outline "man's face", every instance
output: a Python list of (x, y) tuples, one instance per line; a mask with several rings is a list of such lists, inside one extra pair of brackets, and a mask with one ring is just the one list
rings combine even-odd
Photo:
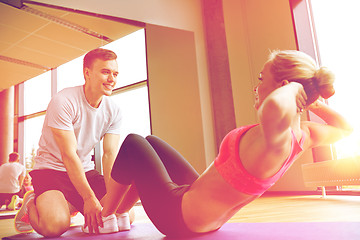
[(86, 81), (86, 83), (90, 88), (92, 93), (98, 93), (101, 95), (111, 96), (112, 92), (115, 87), (117, 81), (118, 71), (118, 65), (116, 60), (108, 60), (104, 61), (100, 59), (96, 59), (90, 68), (85, 68), (84, 72)]

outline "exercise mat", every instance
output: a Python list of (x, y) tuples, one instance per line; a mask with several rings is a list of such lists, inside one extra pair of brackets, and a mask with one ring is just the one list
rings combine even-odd
[[(276, 223), (226, 223), (222, 228), (217, 231), (201, 235), (184, 238), (175, 238), (178, 239), (231, 240), (237, 239), (248, 240), (267, 240), (265, 239), (277, 240), (356, 240), (360, 239), (360, 222), (278, 222)], [(175, 239), (163, 235), (150, 223), (134, 223), (130, 231), (98, 235), (94, 235), (86, 234), (81, 231), (80, 226), (73, 227), (65, 233), (60, 238), (51, 238), (55, 240), (59, 239), (80, 239), (93, 240), (97, 239), (106, 240), (118, 239), (127, 240), (148, 240)], [(33, 233), (21, 234), (3, 238), (4, 239), (38, 239), (44, 237), (34, 232)]]

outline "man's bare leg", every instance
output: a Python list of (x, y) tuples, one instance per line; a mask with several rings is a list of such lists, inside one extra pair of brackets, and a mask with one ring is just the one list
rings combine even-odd
[(45, 192), (36, 198), (36, 205), (33, 200), (28, 203), (28, 209), (30, 222), (34, 230), (45, 237), (57, 237), (61, 235), (70, 228), (70, 216), (69, 209), (67, 201), (64, 196), (60, 191), (55, 190), (51, 190)]

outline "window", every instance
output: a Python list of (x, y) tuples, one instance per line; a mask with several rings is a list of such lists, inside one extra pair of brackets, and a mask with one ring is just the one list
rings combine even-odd
[(123, 119), (122, 119), (121, 142), (123, 141), (126, 136), (130, 133), (135, 133), (141, 135), (145, 137), (151, 133), (150, 126), (149, 110), (148, 93), (148, 89), (146, 84), (141, 84), (139, 87), (113, 95), (111, 98), (121, 107)]
[(31, 163), (34, 154), (38, 147), (42, 126), (44, 119), (45, 111), (49, 102), (51, 98), (51, 70), (42, 74), (23, 83), (23, 96), (24, 96), (22, 104), (24, 108), (20, 108), (19, 115), (23, 120), (19, 122), (20, 126), (19, 128), (20, 138), (19, 145), (22, 144), (22, 146), (19, 146), (20, 151), (19, 152), (21, 156), (23, 156), (26, 168), (30, 168), (32, 164)]
[(83, 85), (85, 82), (83, 74), (83, 61), (84, 55), (82, 56), (77, 58), (69, 62), (62, 65), (57, 68), (57, 92), (58, 92), (65, 88), (70, 87), (81, 85)]
[(38, 148), (38, 143), (41, 135), (41, 131), (45, 117), (45, 115), (44, 115), (36, 117), (32, 118), (31, 118), (24, 121), (24, 152), (26, 153), (24, 156), (25, 161), (25, 165), (27, 169), (31, 169), (33, 165), (34, 164), (33, 159)]
[(117, 59), (119, 70), (118, 80), (115, 88), (123, 87), (147, 79), (146, 57), (145, 42), (145, 36), (144, 29), (141, 29), (118, 40), (108, 44), (103, 47), (114, 51), (117, 55)]
[(327, 66), (336, 74), (335, 88), (336, 94), (329, 99), (329, 105), (335, 109), (348, 119), (354, 128), (354, 132), (348, 137), (335, 144), (336, 154), (338, 159), (360, 156), (360, 112), (354, 108), (357, 104), (358, 99), (357, 94), (360, 87), (360, 78), (358, 73), (359, 63), (358, 59), (360, 55), (360, 36), (357, 25), (360, 21), (360, 16), (358, 11), (360, 8), (360, 2), (357, 0), (333, 0), (329, 1), (317, 0), (311, 0), (314, 22), (318, 44), (318, 49), (322, 65)]
[(36, 77), (24, 82), (24, 110), (23, 115), (27, 115), (46, 110), (48, 104), (51, 98), (51, 70)]
[[(357, 32), (357, 24), (360, 20), (360, 17), (357, 11), (360, 7), (360, 3), (356, 0), (330, 0), (326, 1), (320, 0), (290, 0), (296, 32), (299, 50), (306, 52), (318, 60), (321, 65), (329, 67), (336, 74), (336, 80), (334, 85), (336, 94), (328, 100), (329, 105), (346, 117), (349, 122), (353, 125), (354, 131), (350, 136), (340, 141), (333, 146), (334, 153), (332, 158), (339, 159), (358, 160), (360, 153), (360, 136), (359, 126), (360, 114), (355, 110), (357, 103), (356, 92), (360, 84), (359, 78), (356, 71), (358, 67), (357, 60), (360, 50), (358, 45), (360, 38)], [(359, 186), (337, 186), (335, 191), (347, 189), (355, 190), (358, 195)], [(330, 187), (331, 190), (335, 190), (335, 187)], [(318, 156), (316, 151), (312, 153)], [(326, 160), (332, 159), (327, 156)], [(320, 152), (322, 154), (326, 151)]]
[[(136, 133), (143, 136), (151, 134), (148, 96), (147, 79), (146, 54), (145, 41), (145, 33), (143, 28), (118, 40), (104, 46), (104, 47), (113, 51), (117, 54), (117, 58), (119, 73), (116, 86), (111, 97), (121, 108), (123, 116), (120, 139), (121, 143), (129, 133)], [(101, 173), (102, 169), (99, 157), (102, 153), (102, 141), (98, 147), (100, 154), (95, 154), (95, 161), (96, 169)]]
[[(117, 59), (119, 70), (118, 80), (115, 89), (122, 87), (147, 79), (146, 62), (145, 41), (144, 28), (102, 47), (114, 51), (117, 55)], [(58, 75), (57, 92), (65, 88), (84, 84), (83, 69), (83, 61), (84, 55), (58, 67)]]

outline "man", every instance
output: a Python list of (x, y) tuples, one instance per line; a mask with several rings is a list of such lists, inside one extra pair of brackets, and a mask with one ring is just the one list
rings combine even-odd
[(21, 164), (19, 162), (20, 157), (18, 153), (14, 152), (9, 154), (9, 162), (4, 164), (0, 166), (0, 206), (6, 204), (8, 209), (13, 210), (17, 207), (17, 205), (20, 200), (19, 195), (24, 179), (26, 172), (25, 167)]
[[(84, 215), (85, 222), (84, 229), (88, 232), (98, 233), (105, 221), (113, 233), (119, 230), (118, 222), (124, 221), (124, 219), (116, 219), (115, 215), (110, 218), (102, 218), (101, 213), (102, 206), (106, 200), (106, 186), (110, 178), (110, 171), (119, 149), (120, 138), (119, 133), (122, 116), (119, 107), (109, 98), (115, 86), (118, 73), (117, 57), (115, 53), (109, 50), (99, 48), (91, 51), (85, 55), (83, 69), (85, 85), (64, 89), (53, 97), (48, 106), (38, 150), (35, 160), (35, 165), (31, 175), (35, 191), (25, 195), (23, 206), (15, 218), (16, 229), (21, 232), (28, 232), (34, 230), (46, 237), (52, 237), (59, 236), (70, 228), (70, 213), (73, 206)], [(94, 168), (94, 164), (91, 160), (91, 150), (103, 139), (103, 153), (102, 160), (104, 172), (104, 176), (100, 175)], [(124, 214), (124, 205), (131, 204), (138, 200), (136, 190), (132, 189), (119, 207), (118, 212)], [(130, 229), (129, 215), (125, 212), (125, 227), (120, 225), (120, 230), (126, 230)]]

